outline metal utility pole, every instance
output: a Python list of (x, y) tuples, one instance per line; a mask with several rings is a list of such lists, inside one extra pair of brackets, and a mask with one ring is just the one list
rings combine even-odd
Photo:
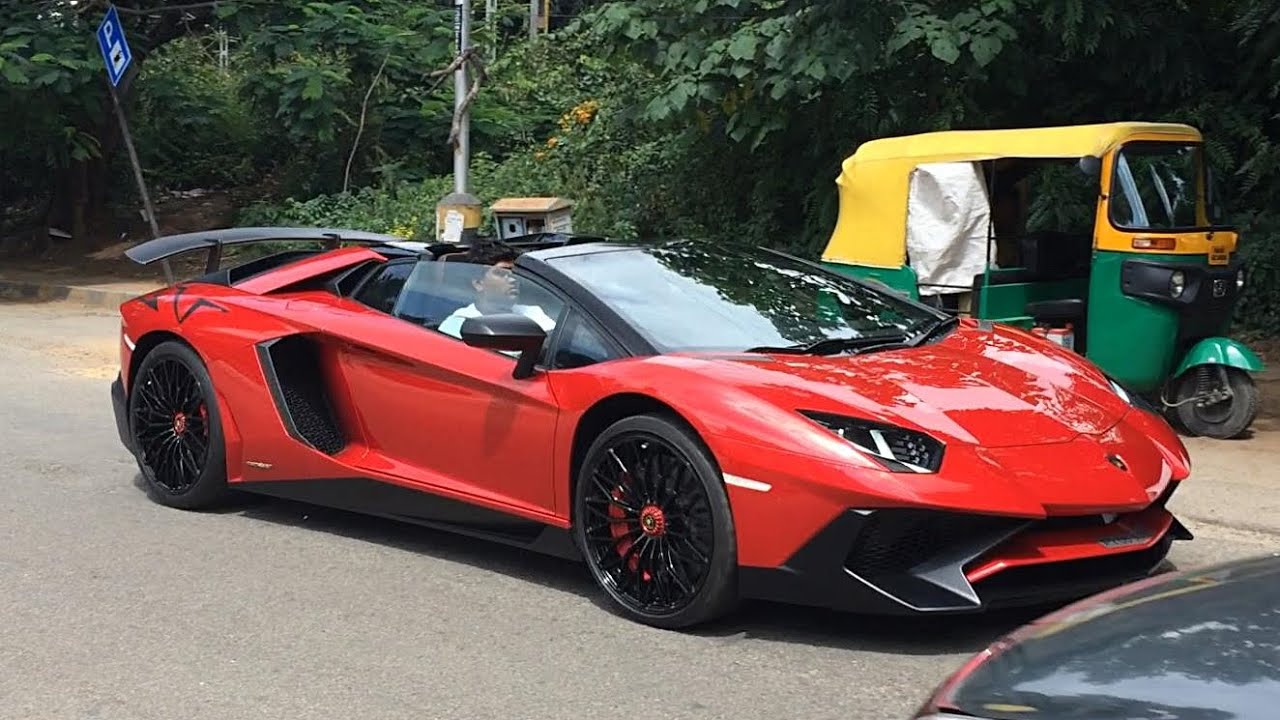
[[(482, 207), (479, 199), (468, 193), (470, 144), (469, 137), (469, 112), (465, 108), (465, 100), (468, 90), (466, 61), (462, 60), (455, 71), (455, 115), (458, 119), (458, 132), (454, 149), (454, 191), (441, 200), (436, 207), (436, 239), (443, 242), (462, 243), (469, 241), (478, 231), (482, 216)], [(471, 0), (454, 0), (455, 10), (455, 29), (457, 56), (462, 59), (471, 48)]]
[[(455, 193), (467, 193), (470, 146), (469, 141), (469, 112), (463, 112), (464, 99), (468, 91), (466, 62), (459, 64), (455, 74), (455, 114), (460, 114), (459, 132), (454, 157)], [(459, 57), (470, 49), (471, 13), (470, 0), (455, 0), (455, 25), (457, 37), (457, 50)]]

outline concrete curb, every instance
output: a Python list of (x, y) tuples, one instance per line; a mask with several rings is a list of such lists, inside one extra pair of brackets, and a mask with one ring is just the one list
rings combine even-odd
[(83, 286), (0, 278), (0, 299), (33, 301), (40, 302), (66, 302), (93, 308), (115, 310), (123, 303), (148, 291), (141, 288), (115, 288), (108, 286)]

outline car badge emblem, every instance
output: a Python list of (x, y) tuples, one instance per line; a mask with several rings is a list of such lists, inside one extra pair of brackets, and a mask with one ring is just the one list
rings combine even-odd
[(1128, 467), (1124, 460), (1119, 455), (1113, 454), (1109, 454), (1107, 457), (1108, 462), (1117, 468), (1123, 471), (1127, 471)]

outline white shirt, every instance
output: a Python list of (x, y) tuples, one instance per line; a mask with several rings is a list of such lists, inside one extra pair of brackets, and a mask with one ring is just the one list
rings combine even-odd
[[(473, 303), (455, 311), (439, 325), (438, 331), (461, 339), (461, 327), (466, 318), (477, 317), (483, 315)], [(510, 312), (522, 315), (534, 320), (544, 331), (549, 332), (555, 327), (555, 321), (551, 318), (537, 305), (521, 305), (517, 304), (512, 307)]]

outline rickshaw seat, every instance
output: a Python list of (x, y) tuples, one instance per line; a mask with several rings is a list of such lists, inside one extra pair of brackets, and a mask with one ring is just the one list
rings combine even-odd
[(1036, 320), (1051, 322), (1066, 322), (1081, 323), (1086, 317), (1086, 301), (1078, 298), (1068, 298), (1030, 302), (1026, 304), (1026, 313)]

